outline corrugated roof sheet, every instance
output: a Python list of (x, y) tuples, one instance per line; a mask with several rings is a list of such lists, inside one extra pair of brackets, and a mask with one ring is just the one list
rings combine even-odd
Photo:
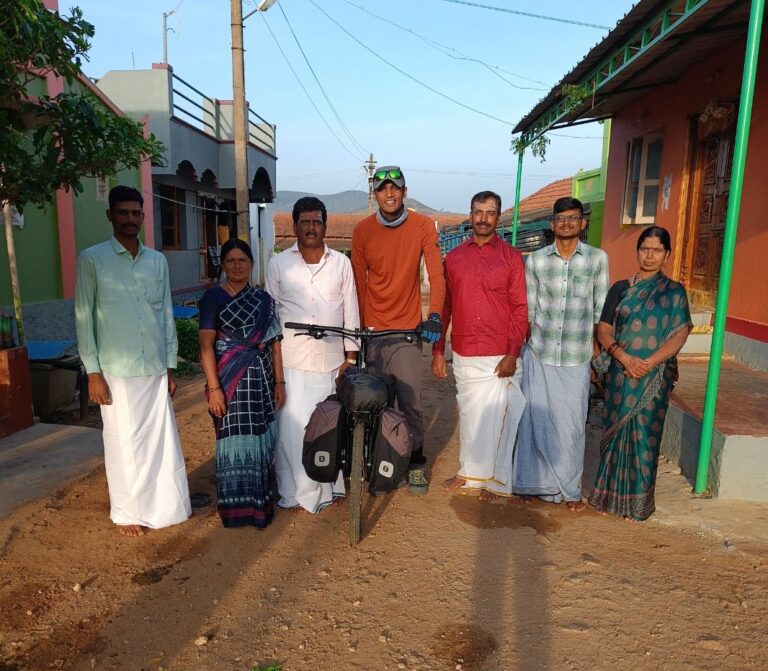
[[(743, 0), (708, 0), (685, 20), (680, 22), (665, 38), (649, 48), (633, 62), (629, 63), (600, 88), (594, 96), (572, 110), (559, 121), (557, 125), (568, 125), (578, 121), (606, 118), (653, 88), (673, 83), (692, 65), (710, 53), (745, 36), (748, 20), (750, 3)], [(513, 132), (523, 132), (533, 129), (541, 117), (563, 99), (562, 88), (566, 84), (577, 85), (584, 81), (592, 72), (635, 36), (651, 20), (669, 6), (669, 0), (641, 0), (618, 22), (616, 27), (583, 58), (516, 126)], [(681, 6), (686, 0), (679, 0)]]

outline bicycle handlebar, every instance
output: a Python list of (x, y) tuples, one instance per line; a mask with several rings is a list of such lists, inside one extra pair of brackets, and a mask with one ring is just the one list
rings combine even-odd
[(343, 336), (361, 340), (366, 340), (379, 337), (394, 336), (403, 336), (409, 342), (422, 338), (420, 328), (399, 330), (401, 329), (375, 331), (369, 328), (346, 329), (342, 327), (321, 325), (293, 322), (286, 322), (285, 327), (304, 332), (293, 335), (307, 335), (319, 340), (330, 334), (337, 334)]

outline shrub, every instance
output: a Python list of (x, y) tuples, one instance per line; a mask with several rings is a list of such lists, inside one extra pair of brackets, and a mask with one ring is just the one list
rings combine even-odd
[(193, 319), (183, 318), (175, 319), (178, 341), (178, 353), (179, 357), (189, 362), (200, 363), (200, 351), (198, 337), (198, 322)]

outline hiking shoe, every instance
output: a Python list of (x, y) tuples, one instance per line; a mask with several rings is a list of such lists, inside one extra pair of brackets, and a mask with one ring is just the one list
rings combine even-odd
[(426, 495), (428, 488), (428, 481), (426, 477), (424, 469), (420, 468), (414, 468), (408, 471), (408, 489), (410, 494), (421, 495)]

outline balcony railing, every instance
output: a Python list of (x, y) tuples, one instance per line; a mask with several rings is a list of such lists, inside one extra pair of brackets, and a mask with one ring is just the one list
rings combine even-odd
[[(176, 74), (172, 74), (172, 90), (173, 94), (172, 107), (172, 112), (174, 116), (195, 128), (218, 140), (222, 139), (217, 126), (217, 117), (220, 113), (220, 103), (216, 100), (207, 96), (201, 91), (190, 84)], [(267, 153), (274, 154), (276, 147), (276, 127), (249, 109), (248, 114), (248, 139), (251, 144)]]

